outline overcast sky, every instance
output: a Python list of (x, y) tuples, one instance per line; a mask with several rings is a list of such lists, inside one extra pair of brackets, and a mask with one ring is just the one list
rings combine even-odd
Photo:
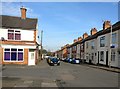
[(66, 44), (70, 44), (73, 43), (73, 40), (76, 39), (81, 36), (82, 36), (86, 31), (89, 35), (90, 33), (91, 28), (97, 28), (98, 31), (102, 29), (102, 25), (104, 20), (110, 20), (112, 24), (116, 23), (118, 20), (118, 3), (116, 2), (84, 2), (86, 3), (80, 2), (74, 2), (76, 3), (70, 2), (60, 2), (56, 3), (52, 2), (29, 2), (21, 2), (23, 3), (17, 2), (11, 3), (5, 2), (7, 3), (2, 3), (2, 13), (3, 15), (20, 16), (20, 7), (23, 6), (27, 8), (27, 17), (32, 18), (38, 18), (38, 24), (39, 34), (40, 36), (40, 31), (43, 30), (43, 47), (48, 50), (55, 51), (58, 49), (59, 49)]

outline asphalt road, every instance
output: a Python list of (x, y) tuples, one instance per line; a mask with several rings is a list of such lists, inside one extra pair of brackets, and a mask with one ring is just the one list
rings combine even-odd
[(38, 65), (34, 66), (24, 66), (10, 65), (6, 65), (4, 70), (2, 72), (2, 86), (5, 87), (118, 87), (118, 73), (116, 73), (104, 70), (93, 68), (84, 65), (78, 64), (80, 65), (65, 63), (63, 62), (62, 61), (60, 66), (49, 66), (46, 61), (47, 60), (42, 60)]

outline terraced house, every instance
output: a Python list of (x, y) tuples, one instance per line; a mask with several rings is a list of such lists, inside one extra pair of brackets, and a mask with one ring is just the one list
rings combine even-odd
[(81, 48), (80, 43), (82, 41), (82, 37), (78, 37), (78, 40), (76, 44), (77, 46), (76, 58), (80, 59), (81, 57), (80, 53), (81, 51), (80, 52)]
[(38, 37), (38, 30), (37, 25), (38, 19), (36, 18), (28, 18), (26, 17), (26, 13), (27, 9), (23, 7), (19, 8), (21, 9), (21, 17), (9, 16), (5, 15), (1, 15), (0, 17), (2, 21), (2, 24), (0, 26), (0, 40), (1, 38), (0, 43), (1, 53), (0, 57), (2, 64), (18, 64), (31, 65), (35, 65), (37, 63), (38, 57), (38, 50), (39, 46)]
[(85, 49), (85, 40), (89, 35), (86, 33), (84, 33), (83, 36), (83, 38), (81, 42), (80, 43), (80, 60), (81, 58), (84, 62), (85, 58), (85, 51), (84, 53)]
[(103, 30), (101, 30), (98, 34), (97, 40), (98, 42), (97, 41), (98, 46), (97, 44), (98, 58), (98, 63), (101, 64), (108, 66), (117, 67), (119, 67), (120, 69), (120, 21), (116, 23), (113, 25), (110, 24), (110, 21), (105, 21), (103, 25)]
[(90, 32), (91, 34), (89, 35), (86, 33), (83, 34), (83, 38), (81, 37), (80, 37), (76, 40), (74, 40), (73, 44), (71, 44), (68, 48), (68, 57), (71, 58), (71, 57), (74, 58), (78, 58), (84, 61), (85, 59), (86, 63), (87, 63), (103, 65), (108, 66), (120, 68), (120, 21), (116, 22), (115, 24), (111, 25), (110, 21), (105, 21), (103, 24), (103, 29), (97, 32), (97, 29), (96, 28), (92, 28)]
[(96, 28), (92, 28), (91, 31), (91, 35), (85, 39), (85, 41), (84, 45), (85, 45), (84, 49), (84, 53), (85, 55), (84, 56), (87, 63), (97, 64), (97, 59), (96, 61), (97, 57), (97, 29)]
[(71, 56), (72, 58), (76, 58), (77, 53), (76, 55), (77, 51), (77, 46), (76, 42), (77, 44), (77, 39), (73, 39), (75, 40), (72, 42), (75, 42), (71, 45), (72, 49), (72, 53)]
[(67, 58), (71, 58), (71, 52), (72, 54), (71, 50), (71, 47), (69, 47), (72, 45), (67, 46)]

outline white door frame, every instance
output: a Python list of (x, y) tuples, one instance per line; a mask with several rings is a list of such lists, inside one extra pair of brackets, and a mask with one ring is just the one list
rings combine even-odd
[(29, 51), (28, 64), (29, 65), (35, 65), (35, 51), (31, 52), (32, 51)]

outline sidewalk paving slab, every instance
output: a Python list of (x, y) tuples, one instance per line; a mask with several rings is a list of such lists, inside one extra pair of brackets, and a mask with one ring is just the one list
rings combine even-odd
[(120, 73), (120, 69), (118, 68), (107, 67), (103, 66), (96, 65), (86, 64), (82, 64), (88, 66), (89, 67), (101, 69), (108, 71), (119, 73)]

